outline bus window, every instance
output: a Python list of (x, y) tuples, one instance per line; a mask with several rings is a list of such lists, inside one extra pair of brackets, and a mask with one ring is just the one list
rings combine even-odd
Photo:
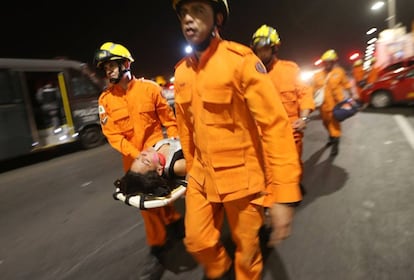
[(12, 79), (9, 72), (5, 71), (0, 71), (0, 93), (1, 91), (0, 98), (0, 104), (7, 104), (11, 103), (22, 102), (22, 95), (20, 91), (17, 91), (13, 90), (13, 84), (11, 83)]
[(59, 127), (62, 123), (63, 116), (64, 116), (62, 108), (63, 108), (62, 103), (60, 96), (61, 96), (59, 89), (56, 85), (51, 82), (49, 82), (37, 89), (36, 95), (36, 99), (40, 105), (40, 111), (42, 115), (41, 119), (44, 120), (43, 127), (48, 127), (52, 126), (55, 128)]
[(88, 77), (82, 75), (78, 75), (76, 76), (72, 76), (71, 80), (71, 84), (74, 98), (75, 97), (98, 97), (101, 92), (99, 88), (94, 84), (92, 82)]
[(29, 93), (34, 112), (37, 129), (44, 129), (51, 128), (55, 129), (65, 122), (65, 116), (62, 103), (61, 94), (58, 84), (58, 72), (24, 72), (26, 79)]
[(7, 71), (0, 71), (0, 131), (3, 131), (0, 134), (0, 160), (20, 154), (29, 153), (32, 149), (32, 143), (33, 141), (28, 121), (28, 117), (25, 105), (23, 101), (21, 90), (18, 90), (13, 84), (15, 81), (14, 77)]

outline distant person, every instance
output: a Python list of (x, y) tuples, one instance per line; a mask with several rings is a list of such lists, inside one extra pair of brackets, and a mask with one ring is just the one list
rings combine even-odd
[(42, 87), (37, 90), (36, 97), (37, 101), (39, 102), (42, 114), (42, 119), (44, 123), (45, 128), (52, 127), (55, 129), (61, 125), (61, 101), (60, 92), (58, 88), (50, 83), (47, 83)]
[[(290, 235), (295, 210), (292, 204), (302, 199), (299, 186), (300, 174), (300, 164), (294, 142), (292, 128), (277, 91), (273, 85), (264, 65), (251, 49), (235, 42), (224, 40), (220, 37), (219, 31), (228, 18), (229, 8), (226, 0), (173, 0), (172, 4), (178, 16), (183, 34), (194, 51), (177, 64), (175, 70), (175, 101), (178, 129), (188, 172), (188, 182), (186, 194), (186, 213), (185, 218), (186, 234), (184, 242), (187, 249), (204, 269), (205, 279), (220, 279), (257, 280), (262, 279), (263, 269), (263, 259), (260, 248), (259, 231), (264, 223), (264, 206), (271, 208), (273, 231), (270, 237), (269, 246), (278, 244)], [(220, 241), (223, 223), (226, 216), (236, 250), (233, 260)], [(265, 170), (271, 175), (271, 181), (265, 182)]]
[(155, 77), (155, 82), (162, 87), (165, 87), (167, 85), (167, 81), (164, 76), (160, 75), (159, 75)]
[(337, 64), (338, 56), (335, 50), (331, 49), (323, 53), (321, 58), (323, 69), (313, 75), (312, 85), (314, 92), (319, 89), (324, 89), (324, 99), (322, 104), (319, 109), (323, 124), (327, 130), (329, 135), (329, 139), (326, 146), (331, 146), (330, 156), (335, 156), (339, 153), (339, 145), (341, 134), (341, 127), (340, 122), (333, 117), (333, 110), (336, 104), (345, 99), (344, 91), (348, 92), (349, 97), (353, 97), (356, 95), (351, 92), (352, 86), (343, 68)]
[[(175, 117), (171, 109), (161, 94), (161, 88), (153, 81), (135, 78), (131, 71), (131, 64), (134, 60), (128, 49), (121, 44), (106, 42), (98, 50), (95, 55), (96, 67), (104, 72), (109, 85), (99, 97), (99, 114), (103, 132), (111, 146), (122, 154), (124, 171), (128, 172), (134, 160), (140, 156), (140, 151), (150, 148), (163, 138), (163, 126), (169, 137), (177, 137), (177, 129)], [(167, 239), (167, 228), (174, 228), (178, 231), (183, 232), (181, 214), (171, 205), (140, 211), (145, 225), (147, 243), (150, 247), (150, 253), (144, 263), (141, 274), (138, 279), (161, 279), (165, 269), (161, 263), (162, 257), (165, 251)]]
[(378, 78), (379, 73), (380, 71), (380, 67), (378, 67), (376, 62), (376, 58), (372, 58), (370, 62), (370, 66), (369, 67), (367, 70), (367, 84), (371, 84), (375, 82)]
[(359, 95), (367, 82), (366, 76), (362, 59), (358, 59), (353, 63), (352, 74), (354, 81), (356, 90), (357, 89)]
[[(314, 111), (315, 107), (311, 88), (303, 83), (300, 78), (300, 69), (295, 62), (287, 60), (283, 60), (278, 57), (278, 51), (281, 45), (281, 41), (278, 33), (275, 28), (267, 25), (261, 25), (254, 33), (251, 40), (251, 46), (256, 55), (259, 57), (265, 66), (271, 78), (273, 83), (278, 90), (284, 107), (287, 113), (292, 126), (294, 139), (296, 144), (296, 147), (300, 160), (302, 156), (304, 131), (308, 122), (310, 121), (309, 115)], [(302, 168), (303, 165), (301, 160)]]

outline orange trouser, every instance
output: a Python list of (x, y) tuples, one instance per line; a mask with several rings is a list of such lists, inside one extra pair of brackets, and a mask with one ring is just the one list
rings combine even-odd
[(165, 226), (174, 222), (178, 220), (182, 215), (171, 205), (157, 208), (152, 208), (145, 210), (140, 211), (144, 221), (146, 234), (147, 242), (149, 246), (160, 246), (165, 245), (167, 235)]
[(236, 246), (234, 265), (237, 280), (257, 280), (261, 279), (263, 263), (259, 242), (259, 230), (263, 223), (263, 208), (250, 203), (251, 197), (244, 198), (232, 201), (220, 203), (213, 203), (206, 200), (205, 196), (202, 191), (202, 186), (198, 185), (190, 176), (186, 193), (186, 211), (185, 220), (186, 236), (184, 240), (187, 250), (197, 261), (204, 269), (206, 276), (210, 278), (216, 278), (221, 276), (230, 268), (232, 261), (225, 248), (220, 242), (221, 232), (224, 220), (224, 214), (226, 214), (233, 241)]
[(328, 131), (330, 137), (340, 137), (341, 135), (341, 130), (340, 123), (334, 119), (332, 111), (330, 111), (320, 110), (320, 114), (323, 122), (323, 124)]

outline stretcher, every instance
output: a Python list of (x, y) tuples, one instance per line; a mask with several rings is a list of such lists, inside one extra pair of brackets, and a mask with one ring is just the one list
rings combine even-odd
[(186, 188), (186, 182), (182, 180), (181, 184), (180, 184), (173, 189), (169, 195), (160, 197), (144, 194), (130, 195), (126, 195), (121, 192), (119, 188), (116, 188), (113, 194), (113, 198), (123, 202), (127, 205), (132, 206), (138, 208), (142, 210), (153, 208), (162, 207), (172, 203), (185, 194)]

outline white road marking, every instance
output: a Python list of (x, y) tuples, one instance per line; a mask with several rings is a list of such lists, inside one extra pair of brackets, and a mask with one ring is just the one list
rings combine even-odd
[(400, 115), (394, 115), (394, 118), (405, 136), (407, 140), (411, 146), (414, 151), (414, 130), (410, 124), (404, 116)]
[(80, 186), (82, 187), (86, 187), (92, 183), (92, 181), (89, 181), (84, 183)]
[(138, 223), (128, 228), (103, 244), (87, 255), (81, 260), (71, 267), (70, 269), (63, 273), (63, 277), (61, 274), (61, 279), (65, 279), (65, 278), (70, 276), (70, 274), (96, 255), (98, 253), (111, 243), (115, 243), (117, 241), (121, 239), (128, 234), (134, 229), (143, 223), (141, 222)]

